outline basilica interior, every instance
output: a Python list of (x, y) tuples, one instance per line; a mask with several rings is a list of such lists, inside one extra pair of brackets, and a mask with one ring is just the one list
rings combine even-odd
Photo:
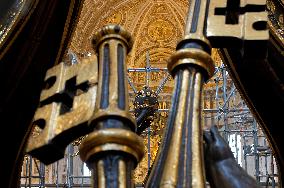
[[(81, 2), (77, 20), (68, 20), (75, 26), (69, 40), (61, 59), (57, 58), (57, 64), (75, 65), (97, 59), (97, 52), (93, 49), (92, 39), (95, 33), (104, 26), (110, 24), (116, 24), (121, 26), (130, 33), (133, 38), (133, 46), (126, 59), (126, 66), (127, 90), (129, 97), (129, 111), (132, 117), (136, 119), (139, 109), (149, 105), (155, 110), (143, 121), (150, 125), (142, 129), (139, 136), (143, 139), (144, 147), (144, 156), (133, 172), (133, 180), (136, 187), (145, 187), (150, 174), (165, 132), (171, 107), (175, 82), (167, 67), (169, 59), (176, 50), (177, 43), (183, 39), (190, 0), (123, 0), (115, 1), (85, 0)], [(211, 126), (216, 125), (220, 134), (229, 145), (236, 161), (249, 175), (255, 179), (259, 187), (281, 187), (281, 175), (279, 167), (279, 160), (275, 155), (275, 149), (271, 147), (271, 138), (266, 135), (270, 133), (263, 126), (257, 115), (256, 111), (251, 108), (246, 97), (240, 90), (240, 86), (236, 82), (231, 70), (223, 57), (219, 48), (212, 48), (211, 56), (214, 62), (214, 75), (203, 85), (201, 105), (202, 129), (207, 131)], [(19, 183), (21, 187), (92, 187), (92, 171), (80, 158), (79, 147), (87, 136), (83, 136), (73, 141), (67, 146), (63, 158), (50, 164), (46, 165), (26, 152), (21, 159)], [(277, 31), (278, 37), (284, 45), (283, 36), (284, 21), (283, 13), (277, 16), (279, 27)], [(268, 1), (267, 6), (268, 15), (272, 16), (276, 5), (272, 1)], [(40, 134), (34, 126), (28, 135), (27, 140)], [(211, 187), (207, 181), (206, 186)], [(269, 97), (263, 100), (270, 100)]]

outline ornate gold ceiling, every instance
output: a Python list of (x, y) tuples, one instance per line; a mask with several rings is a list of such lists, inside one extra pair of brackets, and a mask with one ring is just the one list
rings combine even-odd
[(183, 35), (183, 33), (188, 4), (187, 0), (123, 0), (112, 0), (108, 1), (92, 0), (85, 0), (80, 18), (70, 46), (71, 50), (78, 54), (82, 54), (89, 52), (94, 53), (91, 44), (91, 40), (94, 33), (105, 24), (112, 23), (120, 24), (128, 30), (132, 35), (134, 39), (134, 45), (129, 57), (128, 62), (129, 67), (145, 67), (145, 56), (147, 51), (149, 51), (152, 65), (156, 67), (165, 67), (166, 61), (175, 49), (177, 42)]
[[(132, 34), (134, 41), (134, 46), (128, 57), (128, 68), (146, 67), (146, 53), (149, 52), (151, 65), (152, 67), (165, 68), (167, 63), (166, 62), (174, 51), (177, 43), (183, 36), (185, 22), (188, 6), (188, 0), (111, 0), (107, 1), (93, 0), (85, 0), (77, 27), (75, 31), (69, 48), (80, 57), (90, 53), (94, 54), (95, 53), (92, 47), (91, 42), (93, 36), (96, 31), (104, 25), (111, 23), (119, 24), (126, 28)], [(163, 78), (167, 76), (165, 72), (152, 72), (150, 80), (150, 86), (154, 89), (158, 86)], [(146, 77), (144, 73), (139, 73), (129, 73), (133, 83), (139, 88), (142, 88), (146, 81), (145, 82)], [(170, 93), (174, 83), (169, 80), (163, 88), (164, 92)], [(220, 59), (217, 53), (213, 53), (213, 59), (220, 61)]]

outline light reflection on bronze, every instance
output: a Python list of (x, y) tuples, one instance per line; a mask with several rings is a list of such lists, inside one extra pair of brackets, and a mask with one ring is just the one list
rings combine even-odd
[(126, 188), (127, 182), (126, 177), (127, 179), (126, 172), (127, 171), (125, 161), (121, 160), (120, 159), (118, 164), (119, 178), (119, 188)]
[(97, 164), (97, 167), (98, 171), (97, 169), (98, 174), (97, 179), (98, 177), (98, 188), (105, 188), (106, 186), (106, 182), (104, 168), (104, 163), (101, 159)]
[[(94, 184), (93, 186), (105, 187), (129, 187), (129, 185), (134, 185), (132, 177), (132, 171), (137, 164), (142, 158), (144, 154), (144, 147), (142, 138), (135, 134), (136, 128), (136, 123), (134, 119), (130, 114), (129, 109), (128, 94), (126, 78), (126, 56), (132, 46), (132, 40), (130, 34), (123, 28), (117, 25), (110, 24), (105, 26), (95, 34), (93, 41), (94, 47), (98, 54), (99, 67), (98, 86), (96, 104), (93, 115), (89, 121), (89, 125), (93, 130), (82, 143), (79, 149), (81, 159), (92, 169), (98, 160), (103, 162), (99, 167), (104, 169), (104, 174), (101, 173), (99, 168), (94, 168), (94, 174), (98, 174), (98, 185)], [(126, 168), (126, 162), (128, 166)]]
[(193, 175), (192, 179), (192, 186), (195, 187), (205, 187), (205, 181), (204, 183), (205, 176), (204, 172), (205, 172), (204, 166), (203, 155), (203, 144), (202, 128), (199, 126), (202, 125), (201, 120), (201, 114), (202, 110), (201, 108), (202, 90), (202, 86), (203, 78), (202, 74), (198, 72), (197, 74), (196, 72), (196, 77), (194, 85), (196, 86), (194, 89), (194, 93), (195, 99), (193, 103), (193, 120), (192, 125), (193, 123), (192, 130), (192, 144), (191, 142), (193, 152), (192, 153), (192, 172), (198, 176)]
[(205, 173), (203, 163), (203, 150), (202, 133), (201, 110), (201, 93), (204, 82), (212, 76), (214, 72), (214, 66), (213, 61), (210, 55), (211, 51), (211, 47), (208, 41), (204, 35), (204, 27), (206, 20), (206, 13), (207, 1), (192, 0), (189, 9), (184, 39), (177, 44), (177, 52), (174, 53), (168, 63), (168, 68), (175, 80), (174, 95), (166, 132), (165, 133), (162, 144), (159, 149), (159, 153), (148, 181), (146, 187), (187, 187), (200, 188), (205, 187)]

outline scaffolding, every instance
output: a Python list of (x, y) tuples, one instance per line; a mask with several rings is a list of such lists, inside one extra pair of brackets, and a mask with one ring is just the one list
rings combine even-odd
[(257, 180), (258, 184), (263, 187), (279, 187), (278, 185), (279, 181), (278, 176), (277, 166), (267, 139), (261, 128), (257, 123), (256, 120), (242, 99), (231, 78), (224, 64), (222, 64), (218, 67), (216, 67), (214, 77), (206, 85), (213, 85), (208, 87), (205, 86), (204, 93), (204, 121), (205, 126), (217, 125), (222, 136), (228, 142), (231, 149), (238, 164)]
[[(214, 77), (208, 81), (203, 90), (204, 94), (204, 107), (203, 111), (204, 123), (205, 128), (213, 125), (217, 125), (221, 134), (229, 144), (237, 162), (243, 168), (252, 176), (257, 180), (258, 184), (262, 187), (278, 187), (279, 180), (276, 162), (271, 150), (267, 139), (238, 92), (232, 81), (224, 64), (220, 63), (215, 69)], [(91, 187), (91, 173), (80, 159), (78, 155), (78, 144), (74, 143), (68, 146), (64, 159), (50, 165), (46, 166), (30, 156), (26, 156), (23, 163), (21, 177), (21, 187), (87, 187)], [(163, 92), (163, 88), (167, 82), (172, 82), (166, 68), (155, 68), (151, 67), (148, 53), (146, 66), (142, 68), (134, 68), (128, 69), (128, 73), (134, 74), (139, 73), (145, 74), (146, 85), (151, 87), (151, 74), (155, 72), (162, 73), (164, 76), (159, 85), (154, 88), (159, 97), (160, 109), (159, 107), (158, 112), (164, 115), (157, 117), (165, 122), (166, 120), (171, 101), (171, 92)], [(153, 125), (145, 130), (142, 136), (146, 141), (147, 153), (146, 157), (148, 172), (152, 164), (152, 148), (150, 140), (153, 135), (158, 134), (162, 134), (163, 127), (156, 128)], [(130, 87), (130, 100), (134, 101), (135, 95), (139, 89), (134, 85), (142, 83), (134, 83), (129, 75), (128, 80)], [(133, 111), (133, 105), (130, 109)], [(139, 187), (138, 184), (143, 182), (138, 182), (137, 187)]]

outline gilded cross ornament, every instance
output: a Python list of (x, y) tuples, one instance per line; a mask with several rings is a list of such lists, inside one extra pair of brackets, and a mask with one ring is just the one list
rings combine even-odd
[(88, 131), (87, 121), (91, 118), (95, 102), (97, 87), (97, 59), (95, 56), (87, 60), (83, 61), (78, 64), (68, 65), (63, 62), (52, 68), (47, 71), (45, 79), (45, 87), (42, 91), (40, 98), (40, 104), (35, 114), (33, 123), (36, 130), (37, 134), (29, 139), (27, 146), (27, 152), (39, 159), (45, 164), (49, 164), (64, 157), (65, 149), (69, 143), (78, 138), (85, 135)]

